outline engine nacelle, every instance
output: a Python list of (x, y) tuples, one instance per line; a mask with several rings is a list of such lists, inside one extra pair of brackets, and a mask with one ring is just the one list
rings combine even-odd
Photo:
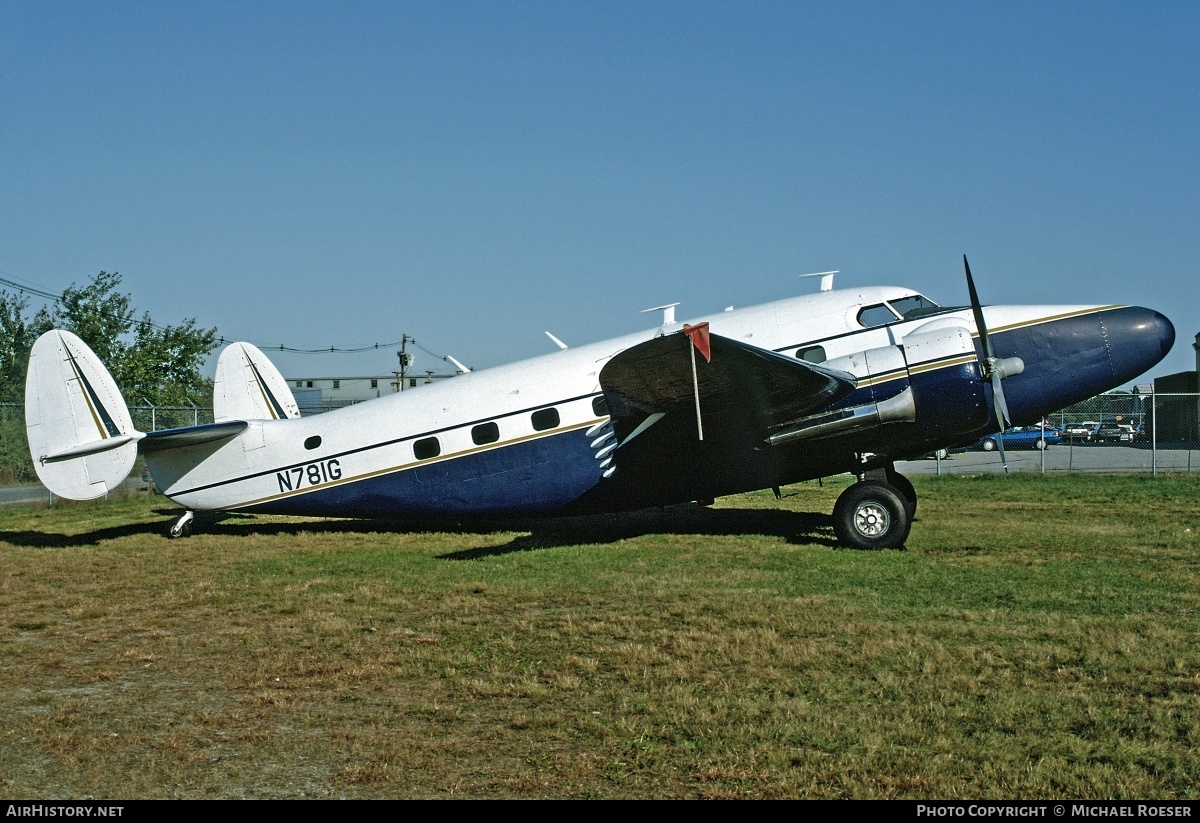
[(903, 338), (903, 349), (917, 408), (917, 423), (934, 436), (971, 432), (987, 424), (989, 413), (981, 368), (970, 329), (957, 321), (948, 318), (931, 321)]

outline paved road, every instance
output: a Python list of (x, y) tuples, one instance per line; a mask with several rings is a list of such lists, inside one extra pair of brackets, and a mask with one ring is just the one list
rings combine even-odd
[[(1083, 472), (1151, 473), (1153, 458), (1155, 471), (1169, 473), (1200, 471), (1200, 450), (1174, 449), (1159, 449), (1155, 452), (1149, 448), (1113, 445), (1095, 446), (1074, 446), (1065, 444), (1051, 446), (1043, 452), (1036, 450), (1007, 450), (1006, 455), (1010, 471), (1039, 472), (1044, 471), (1048, 473)], [(1003, 472), (1003, 467), (998, 452), (968, 451), (951, 455), (943, 461), (927, 460), (909, 461), (896, 466), (901, 473), (918, 474), (938, 473), (947, 474), (977, 473), (990, 471)]]
[(11, 505), (24, 504), (49, 501), (50, 497), (48, 490), (39, 484), (22, 486), (0, 487), (0, 507)]
[[(51, 503), (51, 495), (45, 487), (39, 484), (18, 486), (0, 487), (0, 507), (12, 505), (25, 505), (33, 503)], [(139, 478), (134, 477), (126, 480), (120, 493), (124, 496), (143, 492), (144, 487)]]

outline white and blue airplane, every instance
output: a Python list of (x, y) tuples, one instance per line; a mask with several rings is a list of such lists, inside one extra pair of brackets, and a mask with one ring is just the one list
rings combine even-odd
[(128, 477), (140, 448), (162, 492), (187, 510), (169, 531), (174, 536), (190, 534), (194, 510), (383, 519), (586, 513), (627, 510), (694, 501), (844, 473), (859, 477), (835, 503), (834, 530), (841, 543), (860, 548), (902, 547), (916, 509), (916, 493), (893, 463), (970, 442), (1010, 425), (1028, 424), (1068, 405), (1128, 382), (1158, 363), (1174, 343), (1174, 329), (1165, 316), (1146, 308), (1116, 305), (980, 305), (968, 267), (969, 307), (941, 307), (912, 289), (893, 287), (833, 289), (675, 324), (668, 310), (661, 328), (556, 352), (302, 419), (285, 379), (252, 344), (234, 343), (220, 354), (214, 385), (214, 424), (145, 433), (136, 430), (114, 380), (90, 349), (68, 330), (50, 330), (32, 348), (26, 395), (27, 438), (39, 477), (54, 494), (75, 500), (102, 497)]

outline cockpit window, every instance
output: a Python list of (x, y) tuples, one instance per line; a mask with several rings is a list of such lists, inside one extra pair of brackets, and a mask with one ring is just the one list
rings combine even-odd
[(895, 322), (899, 319), (910, 320), (947, 311), (921, 295), (911, 295), (882, 304), (866, 307), (860, 311), (857, 318), (861, 325), (870, 328)]
[(860, 324), (868, 328), (879, 326), (894, 322), (899, 318), (888, 308), (887, 304), (878, 304), (880, 305), (870, 306), (865, 308), (860, 311), (857, 318)]
[(913, 319), (922, 316), (940, 308), (937, 304), (920, 295), (913, 295), (889, 302), (892, 307), (904, 319)]

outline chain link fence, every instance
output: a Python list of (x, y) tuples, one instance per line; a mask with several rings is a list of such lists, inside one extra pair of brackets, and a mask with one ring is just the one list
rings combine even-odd
[[(29, 455), (25, 429), (23, 404), (3, 402), (0, 406), (0, 485), (26, 484), (37, 483), (37, 478)], [(136, 430), (153, 431), (213, 423), (213, 410), (194, 406), (182, 407), (158, 407), (146, 404), (128, 407)]]
[[(1044, 431), (1031, 432), (1026, 449), (1005, 439), (1005, 459), (1002, 463), (998, 451), (985, 449), (982, 439), (975, 447), (953, 450), (943, 458), (907, 462), (904, 471), (915, 473), (962, 473), (992, 471), (1008, 471), (1146, 473), (1200, 471), (1200, 393), (1131, 392), (1102, 394), (1047, 416)], [(23, 404), (0, 404), (0, 485), (37, 483), (26, 445)], [(213, 423), (212, 410), (196, 407), (160, 407), (144, 404), (129, 407), (134, 425), (142, 432)], [(344, 406), (345, 402), (303, 406), (302, 415), (309, 416)]]
[(1004, 435), (1005, 454), (1003, 460), (994, 444), (999, 435), (990, 436), (967, 448), (950, 450), (949, 454), (907, 463), (904, 472), (941, 474), (1019, 471), (1050, 473), (1090, 472), (1101, 473), (1187, 473), (1200, 470), (1200, 394), (1132, 391), (1098, 395), (1047, 416), (1042, 425), (1021, 427)]

